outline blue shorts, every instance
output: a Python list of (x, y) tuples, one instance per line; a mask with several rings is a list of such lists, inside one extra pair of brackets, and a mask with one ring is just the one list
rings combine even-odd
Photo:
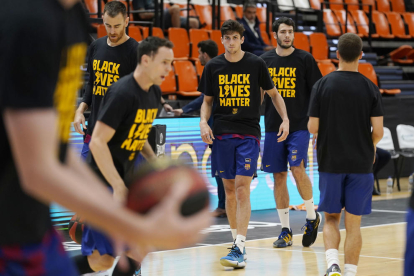
[(341, 213), (343, 206), (347, 212), (357, 216), (371, 214), (372, 192), (373, 188), (374, 178), (372, 173), (364, 174), (342, 174), (319, 172), (319, 178), (320, 200), (318, 210), (332, 214), (333, 213)]
[(265, 137), (262, 164), (262, 168), (264, 172), (272, 173), (285, 172), (288, 170), (287, 164), (289, 163), (290, 167), (300, 166), (303, 159), (305, 169), (307, 166), (307, 161), (309, 144), (310, 134), (307, 130), (300, 130), (289, 134), (286, 140), (282, 142), (277, 142), (278, 137), (276, 132), (266, 132)]
[(81, 156), (83, 160), (86, 160), (86, 158), (89, 152), (89, 145), (91, 138), (92, 137), (88, 134), (86, 134), (83, 146), (81, 152)]
[(82, 255), (87, 256), (91, 255), (94, 250), (98, 250), (101, 256), (105, 254), (115, 257), (114, 251), (112, 242), (106, 235), (96, 230), (85, 224), (84, 229), (82, 235), (82, 244), (81, 249)]
[(22, 245), (0, 246), (0, 276), (6, 276), (74, 276), (79, 275), (75, 267), (67, 255), (62, 245), (62, 241), (58, 233), (52, 228), (45, 236), (42, 242)]
[(406, 248), (405, 255), (404, 272), (404, 276), (412, 276), (414, 272), (414, 210), (410, 208), (409, 208), (407, 216), (407, 223)]
[(257, 167), (257, 162), (259, 154), (259, 146), (257, 140), (252, 137), (245, 137), (244, 139), (238, 138), (224, 138), (220, 140), (216, 137), (213, 143), (211, 159), (212, 173), (212, 177), (218, 176), (225, 179), (235, 179), (235, 175), (248, 176), (254, 177)]

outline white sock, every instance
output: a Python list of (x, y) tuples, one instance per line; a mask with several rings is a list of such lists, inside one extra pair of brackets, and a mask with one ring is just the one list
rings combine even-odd
[(235, 243), (239, 248), (242, 253), (243, 253), (243, 252), (245, 245), (246, 237), (241, 235), (237, 235), (237, 237)]
[(316, 213), (314, 209), (314, 205), (313, 196), (312, 198), (308, 200), (304, 200), (304, 202), (306, 209), (307, 214), (306, 217), (309, 220), (315, 220), (316, 218)]
[(282, 227), (283, 228), (288, 228), (290, 231), (289, 214), (289, 208), (284, 208), (286, 209), (277, 209), (280, 221), (281, 221)]
[(344, 275), (345, 276), (355, 276), (357, 272), (357, 266), (355, 265), (349, 264), (345, 264)]
[(326, 256), (327, 268), (330, 268), (333, 264), (337, 264), (339, 267), (339, 263), (338, 250), (336, 249), (329, 249), (327, 250), (326, 251)]
[(237, 229), (231, 229), (231, 233), (232, 235), (233, 241), (235, 241), (237, 236)]

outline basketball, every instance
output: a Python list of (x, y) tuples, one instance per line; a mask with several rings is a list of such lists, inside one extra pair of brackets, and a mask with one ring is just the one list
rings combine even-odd
[(138, 170), (128, 185), (129, 191), (127, 198), (127, 207), (132, 210), (141, 214), (145, 214), (155, 206), (170, 192), (170, 188), (175, 184), (181, 181), (190, 181), (191, 185), (186, 198), (181, 206), (181, 214), (184, 216), (190, 216), (204, 209), (209, 203), (209, 194), (206, 183), (203, 178), (195, 169), (177, 161), (173, 161), (166, 158), (163, 158), (143, 164)]
[(82, 240), (82, 234), (84, 227), (83, 221), (81, 217), (79, 215), (75, 214), (71, 219), (68, 225), (68, 230), (70, 238), (75, 242), (79, 244), (81, 244)]

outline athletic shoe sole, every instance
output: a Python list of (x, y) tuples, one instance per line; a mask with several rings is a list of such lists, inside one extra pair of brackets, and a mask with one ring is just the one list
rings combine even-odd
[(246, 264), (244, 261), (240, 263), (236, 261), (232, 261), (225, 259), (220, 259), (220, 264), (225, 267), (242, 268), (243, 268), (247, 265)]

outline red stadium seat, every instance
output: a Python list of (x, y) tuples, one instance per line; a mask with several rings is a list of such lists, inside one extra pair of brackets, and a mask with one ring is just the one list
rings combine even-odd
[(219, 30), (212, 30), (210, 36), (210, 38), (214, 41), (215, 41), (218, 46), (218, 55), (220, 55), (224, 53), (225, 51), (224, 45), (222, 44), (221, 39), (221, 31)]
[(374, 11), (372, 13), (372, 20), (375, 25), (376, 31), (378, 35), (382, 38), (391, 39), (393, 39), (395, 36), (391, 34), (387, 18), (386, 17), (382, 12)]
[(197, 46), (200, 41), (208, 40), (209, 38), (209, 36), (207, 30), (203, 29), (190, 29), (189, 32), (191, 47), (191, 58), (194, 59), (198, 59), (198, 48)]
[(189, 58), (190, 44), (187, 32), (184, 28), (169, 28), (168, 30), (169, 36), (168, 36), (170, 40), (174, 45), (173, 52), (174, 50), (174, 58), (177, 59), (187, 59)]
[(178, 77), (178, 89), (177, 94), (183, 96), (198, 96), (202, 94), (197, 91), (198, 87), (198, 81), (196, 72), (193, 64), (189, 61), (174, 61), (174, 66), (176, 73)]
[(172, 68), (172, 69), (169, 73), (169, 74), (165, 79), (160, 86), (163, 95), (164, 94), (172, 94), (176, 93), (177, 89), (176, 78), (174, 70), (174, 68)]
[(267, 32), (263, 31), (261, 31), (261, 35), (263, 40), (265, 44), (270, 45), (270, 42), (269, 37)]
[(140, 28), (137, 26), (129, 26), (128, 29), (128, 35), (133, 38), (137, 41), (138, 41), (138, 42), (143, 40)]
[(195, 63), (196, 71), (198, 76), (201, 77), (204, 67), (203, 64), (202, 66), (199, 60), (196, 60)]
[[(345, 33), (345, 28), (346, 14), (345, 10), (333, 10), (333, 11), (342, 27), (342, 33)], [(347, 32), (356, 34), (357, 32), (355, 25), (355, 23), (351, 15), (349, 14), (348, 13), (347, 26)], [(363, 35), (361, 34), (357, 34), (361, 37), (363, 37)]]
[(366, 5), (371, 5), (372, 7), (372, 11), (376, 10), (377, 8), (376, 9), (376, 4), (375, 0), (362, 0), (363, 8), (363, 9), (365, 12), (369, 12), (369, 6)]
[(396, 12), (403, 13), (406, 11), (405, 7), (404, 0), (391, 0), (392, 10), (392, 11)]
[(403, 13), (403, 17), (406, 24), (408, 25), (409, 33), (413, 38), (414, 36), (414, 13), (410, 13), (406, 12), (407, 13)]
[(331, 10), (336, 10), (338, 9), (343, 10), (344, 8), (343, 4), (343, 0), (329, 0), (329, 6)]
[(309, 37), (311, 48), (312, 46), (312, 54), (316, 61), (319, 62), (328, 62), (332, 61), (328, 58), (328, 54), (329, 50), (327, 40), (325, 34), (321, 33), (311, 33)]
[(318, 63), (319, 70), (321, 71), (322, 76), (326, 76), (328, 74), (334, 71), (336, 71), (336, 69), (335, 65), (331, 62), (328, 62), (324, 63)]
[(199, 18), (200, 23), (202, 28), (210, 30), (212, 29), (212, 13), (211, 6), (209, 5), (194, 5), (194, 7), (196, 11), (196, 13)]
[(398, 38), (405, 39), (411, 39), (411, 36), (406, 34), (405, 32), (405, 28), (404, 23), (402, 19), (400, 14), (396, 12), (388, 12), (386, 13), (385, 13), (391, 26), (392, 33)]
[(392, 11), (390, 9), (390, 1), (388, 0), (376, 0), (377, 6), (378, 11), (381, 12), (388, 12)]
[[(360, 10), (351, 10), (350, 12), (353, 18), (357, 24), (357, 29), (358, 33), (363, 35), (364, 37), (368, 37), (369, 33), (369, 22), (367, 17), (364, 11)], [(374, 38), (378, 38), (380, 36), (379, 35), (374, 33), (374, 34), (370, 35)]]
[(303, 33), (295, 32), (295, 35), (293, 45), (295, 48), (300, 49), (306, 51), (310, 53), (310, 47), (309, 40), (307, 35)]
[[(369, 79), (376, 85), (378, 86), (378, 78), (376, 73), (371, 63), (359, 63), (358, 70), (359, 72)], [(399, 89), (380, 89), (381, 94), (382, 93), (391, 94), (397, 94), (401, 93), (401, 90)]]
[(347, 0), (343, 1), (347, 4), (348, 4), (348, 10), (358, 10), (359, 8), (359, 1), (357, 0)]
[(326, 9), (323, 12), (323, 20), (325, 24), (327, 34), (332, 37), (337, 37), (341, 35), (342, 33), (337, 19), (332, 10)]

